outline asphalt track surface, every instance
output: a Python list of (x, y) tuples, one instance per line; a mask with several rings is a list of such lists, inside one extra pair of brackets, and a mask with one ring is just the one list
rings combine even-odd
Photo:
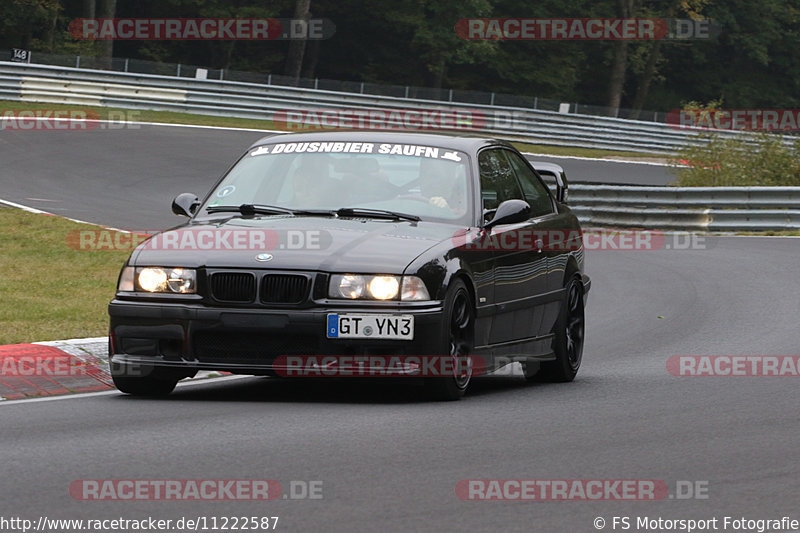
[[(108, 129), (101, 123), (99, 129), (88, 131), (0, 131), (0, 198), (9, 201), (77, 219), (132, 230), (152, 230), (169, 228), (181, 222), (170, 211), (172, 198), (182, 192), (193, 192), (202, 196), (251, 143), (267, 134), (255, 131), (139, 125), (123, 129)], [(545, 160), (562, 164), (570, 180), (663, 185), (675, 179), (665, 166), (636, 165), (607, 161), (531, 156), (532, 159)]]
[[(726, 516), (759, 519), (798, 516), (800, 411), (796, 377), (675, 377), (666, 370), (666, 361), (674, 355), (795, 355), (800, 283), (790, 272), (800, 251), (798, 239), (732, 237), (707, 239), (697, 250), (587, 251), (587, 270), (594, 280), (587, 307), (588, 328), (583, 367), (573, 384), (527, 384), (519, 374), (479, 377), (461, 402), (428, 403), (410, 382), (301, 381), (243, 377), (181, 386), (166, 400), (137, 399), (114, 392), (56, 400), (0, 403), (1, 517), (106, 519), (256, 516), (279, 516), (278, 531), (491, 531), (592, 532), (597, 516), (606, 520), (604, 531), (613, 531), (613, 517), (637, 518), (707, 519)], [(286, 494), (291, 481), (322, 480), (322, 500), (277, 499), (271, 502), (82, 502), (70, 497), (69, 484), (80, 479), (271, 479), (280, 481)], [(470, 479), (651, 479), (666, 481), (671, 496), (658, 501), (481, 502), (460, 500), (454, 492), (457, 482)], [(708, 487), (707, 499), (678, 499), (677, 481), (697, 482)], [(146, 193), (129, 197), (129, 211), (142, 212), (150, 198)], [(75, 206), (90, 212), (95, 200), (86, 197)], [(94, 165), (96, 180), (110, 158)], [(145, 140), (130, 139), (130, 149), (147, 145)], [(47, 169), (46, 160), (30, 164)], [(213, 154), (197, 152), (206, 162)]]

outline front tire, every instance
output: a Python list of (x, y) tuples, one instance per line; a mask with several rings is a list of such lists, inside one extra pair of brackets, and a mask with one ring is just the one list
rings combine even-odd
[(443, 326), (434, 356), (446, 354), (453, 358), (454, 375), (445, 377), (425, 377), (425, 387), (430, 397), (437, 400), (448, 401), (458, 400), (465, 394), (472, 376), (472, 366), (470, 357), (474, 344), (474, 320), (475, 314), (472, 300), (464, 282), (458, 278), (450, 285), (445, 299), (443, 317)]
[(556, 357), (554, 361), (540, 362), (538, 372), (534, 371), (534, 365), (527, 362), (522, 366), (526, 379), (541, 382), (569, 382), (573, 381), (581, 365), (585, 334), (585, 311), (584, 291), (579, 275), (573, 274), (565, 286), (565, 294), (559, 315), (553, 330), (554, 335), (553, 348)]
[(124, 393), (136, 396), (161, 397), (170, 394), (176, 386), (179, 379), (168, 373), (152, 367), (147, 367), (140, 365), (131, 365), (124, 363), (116, 363), (112, 361), (110, 365), (113, 382), (117, 389)]

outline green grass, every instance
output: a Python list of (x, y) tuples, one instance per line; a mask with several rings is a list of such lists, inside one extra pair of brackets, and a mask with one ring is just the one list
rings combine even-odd
[(800, 231), (796, 230), (767, 230), (763, 231), (746, 231), (736, 232), (736, 235), (741, 236), (778, 236), (782, 237), (786, 236), (793, 237), (800, 236)]
[(585, 157), (599, 158), (610, 157), (624, 157), (627, 159), (645, 159), (649, 160), (655, 157), (665, 159), (668, 157), (663, 154), (649, 154), (637, 152), (617, 151), (587, 148), (569, 147), (530, 144), (519, 142), (511, 142), (515, 147), (522, 152), (529, 152), (546, 154), (551, 155), (559, 155)]
[(114, 295), (118, 273), (128, 256), (129, 251), (82, 251), (69, 246), (68, 239), (77, 230), (98, 229), (94, 226), (77, 223), (58, 217), (30, 213), (13, 208), (0, 208), (0, 301), (0, 344), (8, 344), (106, 335), (108, 330), (107, 305)]

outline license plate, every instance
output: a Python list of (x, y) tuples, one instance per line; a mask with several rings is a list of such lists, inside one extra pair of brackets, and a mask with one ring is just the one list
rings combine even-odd
[(327, 314), (327, 338), (334, 338), (392, 339), (413, 340), (414, 336), (414, 315), (388, 315), (366, 314)]

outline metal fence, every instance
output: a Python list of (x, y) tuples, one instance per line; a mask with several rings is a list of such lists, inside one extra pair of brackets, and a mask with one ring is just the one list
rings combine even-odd
[(668, 229), (692, 231), (776, 231), (800, 229), (800, 187), (657, 187), (573, 184), (569, 186), (569, 206), (583, 224), (597, 226), (630, 227), (650, 229)]
[[(271, 120), (279, 113), (295, 110), (318, 110), (333, 111), (374, 109), (403, 111), (464, 110), (473, 120), (456, 130), (462, 133), (477, 133), (535, 144), (607, 149), (637, 152), (671, 154), (688, 143), (705, 142), (696, 133), (657, 123), (496, 105), (490, 106), (429, 100), (249, 83), (84, 69), (57, 66), (0, 62), (0, 98), (10, 100), (172, 111), (241, 118)], [(385, 127), (392, 129), (405, 129), (401, 119), (386, 122)], [(719, 132), (723, 136), (738, 136), (741, 132)]]

